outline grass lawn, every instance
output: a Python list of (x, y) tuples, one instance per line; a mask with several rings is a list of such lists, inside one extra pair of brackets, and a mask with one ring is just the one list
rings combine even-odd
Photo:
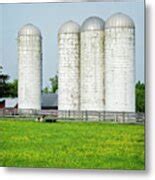
[(32, 121), (4, 119), (0, 118), (0, 166), (17, 167), (43, 167), (66, 168), (84, 168), (107, 169), (144, 169), (144, 125), (111, 124), (107, 124), (100, 122), (67, 122), (45, 123), (41, 123)]

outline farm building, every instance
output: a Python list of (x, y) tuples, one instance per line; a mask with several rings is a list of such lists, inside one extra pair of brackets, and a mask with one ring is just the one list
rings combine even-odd
[[(60, 96), (58, 104), (59, 110), (73, 110), (67, 107), (67, 103), (72, 104), (76, 101), (73, 97), (75, 90), (80, 100), (79, 108), (80, 110), (97, 111), (131, 112), (135, 112), (135, 26), (133, 20), (128, 16), (122, 13), (115, 13), (104, 22), (100, 17), (90, 17), (85, 20), (84, 21), (80, 28), (80, 40), (78, 41), (78, 37), (79, 31), (75, 31), (71, 39), (69, 39), (67, 33), (61, 36), (66, 36), (66, 41), (63, 41), (63, 45), (59, 46), (59, 51), (60, 55), (59, 62), (60, 67), (63, 67), (59, 71), (60, 80), (59, 81), (59, 96)], [(80, 67), (76, 66), (80, 73), (80, 77), (73, 80), (71, 79), (75, 77), (76, 70), (71, 71), (73, 74), (70, 73), (66, 67), (71, 68), (70, 62), (75, 65), (79, 60), (80, 56)], [(76, 43), (76, 47), (80, 46), (80, 51), (77, 50), (75, 55), (73, 59), (74, 52), (71, 46), (66, 45), (69, 41), (72, 45)], [(80, 83), (79, 94), (77, 91), (78, 86), (77, 85), (73, 92), (71, 84), (76, 84)], [(76, 38), (72, 38), (75, 36), (76, 34)], [(60, 66), (63, 64), (64, 67)], [(72, 56), (69, 55), (73, 54)], [(61, 92), (63, 95), (62, 97)]]
[(18, 66), (19, 75), (18, 94), (18, 108), (23, 111), (25, 110), (23, 109), (33, 109), (40, 110), (41, 108), (41, 97), (42, 77), (42, 39), (40, 30), (35, 26), (31, 24), (27, 24), (21, 28), (18, 34)]
[(80, 51), (81, 49), (80, 55), (81, 53), (80, 68), (80, 109), (83, 110), (90, 110), (103, 111), (104, 109), (105, 103), (104, 82), (104, 68), (105, 64), (104, 55), (104, 22), (101, 18), (97, 17), (88, 17), (83, 23), (81, 27), (81, 46)]
[(18, 98), (0, 98), (0, 105), (1, 103), (0, 109), (6, 108), (10, 109), (14, 108), (17, 109), (18, 107)]
[(43, 93), (41, 97), (41, 108), (44, 109), (58, 109), (58, 94), (56, 93), (49, 93), (47, 94)]
[(133, 20), (128, 16), (124, 14), (120, 13), (117, 13), (108, 18), (105, 24), (105, 73), (106, 79), (105, 83), (106, 93), (106, 110), (109, 111), (115, 111), (134, 112), (135, 110), (135, 54), (135, 26)]
[[(18, 110), (26, 110), (30, 109), (34, 110), (47, 109), (55, 109), (71, 111), (102, 111), (125, 112), (135, 112), (135, 26), (133, 20), (128, 16), (122, 13), (116, 13), (109, 17), (105, 22), (102, 18), (94, 16), (86, 18), (83, 22), (81, 26), (73, 21), (68, 21), (60, 26), (58, 33), (59, 64), (58, 67), (58, 95), (45, 94), (41, 95), (42, 81), (42, 38), (40, 30), (32, 24), (28, 24), (21, 28), (18, 34), (19, 75), (18, 102)], [(4, 103), (1, 103), (1, 107), (5, 104)]]
[(80, 27), (77, 23), (72, 21), (68, 21), (60, 27), (58, 34), (59, 55), (59, 65), (58, 69), (59, 73), (59, 77), (58, 81), (59, 85), (59, 95), (58, 99), (59, 103), (59, 110), (80, 110), (80, 90), (79, 92), (80, 84)]
[[(41, 97), (41, 109), (58, 109), (58, 95), (56, 93), (52, 93), (46, 94), (43, 93)], [(0, 98), (0, 109), (7, 108), (7, 109), (12, 108), (10, 109), (15, 108), (17, 109), (18, 107), (18, 99), (20, 98)]]

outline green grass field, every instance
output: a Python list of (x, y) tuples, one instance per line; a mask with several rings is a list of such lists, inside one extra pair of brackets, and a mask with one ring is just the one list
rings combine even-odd
[(0, 118), (0, 166), (27, 167), (43, 167), (66, 168), (80, 168), (111, 169), (136, 169), (144, 170), (144, 125), (111, 124), (107, 124), (100, 122), (66, 122), (46, 123), (42, 123), (31, 121), (24, 121), (5, 119)]

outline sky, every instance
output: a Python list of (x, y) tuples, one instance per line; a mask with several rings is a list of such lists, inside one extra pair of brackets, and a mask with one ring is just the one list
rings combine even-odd
[(18, 32), (22, 26), (28, 23), (32, 23), (40, 29), (42, 35), (43, 41), (42, 47), (43, 49), (43, 87), (50, 85), (49, 78), (55, 76), (57, 72), (58, 66), (58, 53), (57, 34), (59, 29), (62, 24), (69, 20), (75, 21), (81, 25), (85, 19), (91, 16), (97, 16), (101, 17), (105, 21), (113, 14), (119, 12), (125, 13), (131, 17), (135, 23), (136, 31), (136, 82), (139, 80), (144, 82), (144, 63), (145, 65), (144, 56), (144, 5), (143, 0), (136, 0), (129, 2), (111, 2), (71, 3), (42, 3), (20, 4), (0, 4), (0, 63), (3, 67), (3, 72), (10, 75), (11, 80), (18, 78), (18, 65), (17, 38)]

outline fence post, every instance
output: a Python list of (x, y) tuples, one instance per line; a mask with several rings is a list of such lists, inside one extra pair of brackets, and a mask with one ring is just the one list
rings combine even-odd
[(136, 122), (140, 121), (139, 120), (139, 113), (137, 113), (136, 116)]
[(85, 114), (86, 118), (85, 116), (87, 122), (88, 118), (88, 113), (86, 109)]
[(83, 122), (83, 113), (84, 112), (80, 111), (81, 115), (81, 119)]
[(122, 121), (124, 124), (125, 120), (125, 112), (123, 112), (123, 121)]
[(115, 124), (117, 121), (117, 114), (115, 112)]
[(79, 111), (81, 112), (80, 116), (81, 114), (81, 118), (83, 122), (83, 111)]
[(3, 109), (3, 113), (2, 111), (3, 117), (5, 114), (5, 109)]
[(101, 113), (99, 112), (98, 111), (99, 121), (101, 121)]
[(68, 110), (68, 119), (70, 119), (70, 110)]
[(65, 110), (65, 121), (67, 118), (67, 110)]

